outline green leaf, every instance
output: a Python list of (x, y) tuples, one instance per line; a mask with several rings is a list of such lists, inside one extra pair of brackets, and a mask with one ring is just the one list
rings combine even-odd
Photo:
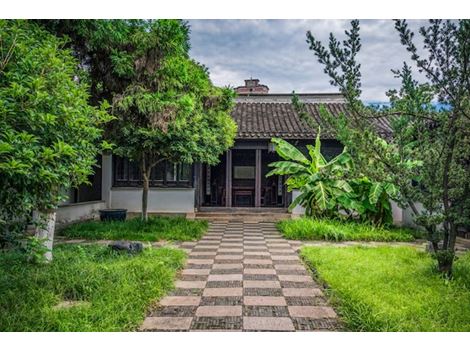
[(369, 197), (368, 197), (371, 204), (376, 204), (379, 198), (383, 191), (383, 187), (382, 183), (376, 182), (377, 183), (373, 183), (370, 189), (369, 193)]
[(309, 166), (310, 163), (306, 157), (304, 156), (302, 152), (292, 145), (284, 140), (277, 138), (272, 138), (272, 143), (276, 144), (276, 151), (280, 157), (286, 160), (296, 161)]

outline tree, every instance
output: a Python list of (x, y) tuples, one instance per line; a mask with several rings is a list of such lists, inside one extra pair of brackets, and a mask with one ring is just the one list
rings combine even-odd
[(202, 66), (189, 58), (189, 28), (184, 22), (171, 20), (154, 21), (147, 32), (143, 32), (135, 39), (133, 52), (134, 74), (129, 84), (123, 92), (114, 96), (113, 104), (115, 113), (119, 118), (112, 123), (110, 137), (116, 146), (115, 153), (139, 162), (143, 180), (142, 205), (142, 219), (147, 220), (147, 209), (150, 174), (152, 169), (162, 162), (182, 163), (206, 162), (210, 164), (216, 163), (220, 154), (232, 145), (236, 126), (229, 114), (233, 104), (233, 95), (232, 90), (216, 88), (210, 82), (207, 70)]
[(106, 99), (113, 102), (113, 111), (119, 118), (109, 125), (106, 135), (115, 145), (114, 153), (138, 162), (143, 176), (142, 217), (147, 219), (148, 178), (153, 167), (164, 161), (193, 163), (199, 161), (214, 164), (221, 153), (232, 145), (236, 127), (229, 115), (232, 105), (233, 92), (226, 88), (222, 89), (214, 87), (209, 80), (207, 69), (189, 58), (189, 27), (185, 22), (174, 20), (41, 20), (40, 24), (55, 34), (71, 38), (70, 46), (82, 65), (90, 71), (92, 103)]
[[(441, 272), (450, 277), (453, 263), (458, 226), (469, 226), (470, 216), (470, 158), (468, 152), (470, 145), (470, 20), (451, 21), (431, 20), (428, 26), (423, 26), (419, 31), (423, 39), (425, 58), (420, 55), (414, 41), (414, 34), (403, 19), (395, 21), (395, 27), (399, 34), (401, 42), (411, 54), (411, 60), (428, 80), (421, 84), (413, 78), (411, 67), (405, 63), (402, 69), (393, 71), (401, 81), (401, 89), (387, 92), (390, 99), (390, 106), (365, 106), (360, 99), (361, 90), (360, 65), (355, 58), (361, 49), (359, 20), (351, 21), (351, 30), (345, 32), (347, 38), (342, 43), (331, 34), (327, 48), (308, 31), (307, 42), (331, 80), (331, 84), (339, 88), (347, 100), (349, 108), (348, 118), (343, 115), (333, 116), (323, 109), (322, 115), (336, 133), (339, 140), (347, 147), (359, 169), (373, 180), (392, 183), (398, 187), (401, 204), (409, 206), (415, 215), (418, 222), (425, 227)], [(390, 134), (380, 128), (384, 123), (390, 126)], [(424, 207), (422, 211), (415, 205), (420, 201)]]
[(33, 24), (26, 21), (13, 21), (1, 20), (0, 25), (0, 203), (0, 235), (3, 243), (16, 239), (25, 232), (26, 224), (32, 220), (32, 212), (37, 210), (40, 214), (37, 233), (40, 242), (44, 242), (48, 250), (44, 253), (46, 260), (52, 259), (53, 227), (55, 219), (55, 209), (63, 198), (63, 190), (87, 182), (87, 176), (93, 172), (92, 168), (97, 154), (100, 150), (99, 142), (102, 132), (102, 124), (110, 120), (104, 105), (101, 110), (88, 105), (88, 86), (78, 79), (77, 64), (70, 51), (64, 49), (65, 42), (57, 38)]

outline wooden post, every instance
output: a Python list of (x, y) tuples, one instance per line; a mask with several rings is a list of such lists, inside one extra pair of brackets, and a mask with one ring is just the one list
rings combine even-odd
[(226, 153), (226, 190), (225, 194), (226, 198), (226, 207), (232, 207), (232, 150), (228, 150)]
[(262, 150), (260, 149), (256, 149), (255, 162), (256, 162), (255, 167), (255, 207), (260, 207), (261, 205), (261, 168), (262, 154)]

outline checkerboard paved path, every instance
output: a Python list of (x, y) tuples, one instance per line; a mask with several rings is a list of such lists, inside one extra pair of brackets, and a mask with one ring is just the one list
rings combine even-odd
[(212, 221), (208, 233), (198, 242), (186, 242), (181, 245), (189, 254), (186, 268), (182, 272), (174, 290), (160, 301), (158, 307), (144, 321), (141, 330), (148, 331), (205, 331), (209, 330), (254, 331), (336, 330), (340, 328), (335, 311), (329, 306), (319, 286), (311, 277), (301, 262), (295, 250), (300, 244), (282, 238), (273, 223), (264, 222), (254, 223), (239, 221)]

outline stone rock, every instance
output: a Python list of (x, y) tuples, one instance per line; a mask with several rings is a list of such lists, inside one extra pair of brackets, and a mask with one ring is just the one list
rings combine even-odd
[(126, 251), (131, 254), (136, 254), (142, 252), (144, 248), (143, 244), (139, 242), (123, 241), (117, 241), (110, 243), (109, 246), (112, 250), (120, 252), (125, 251)]

